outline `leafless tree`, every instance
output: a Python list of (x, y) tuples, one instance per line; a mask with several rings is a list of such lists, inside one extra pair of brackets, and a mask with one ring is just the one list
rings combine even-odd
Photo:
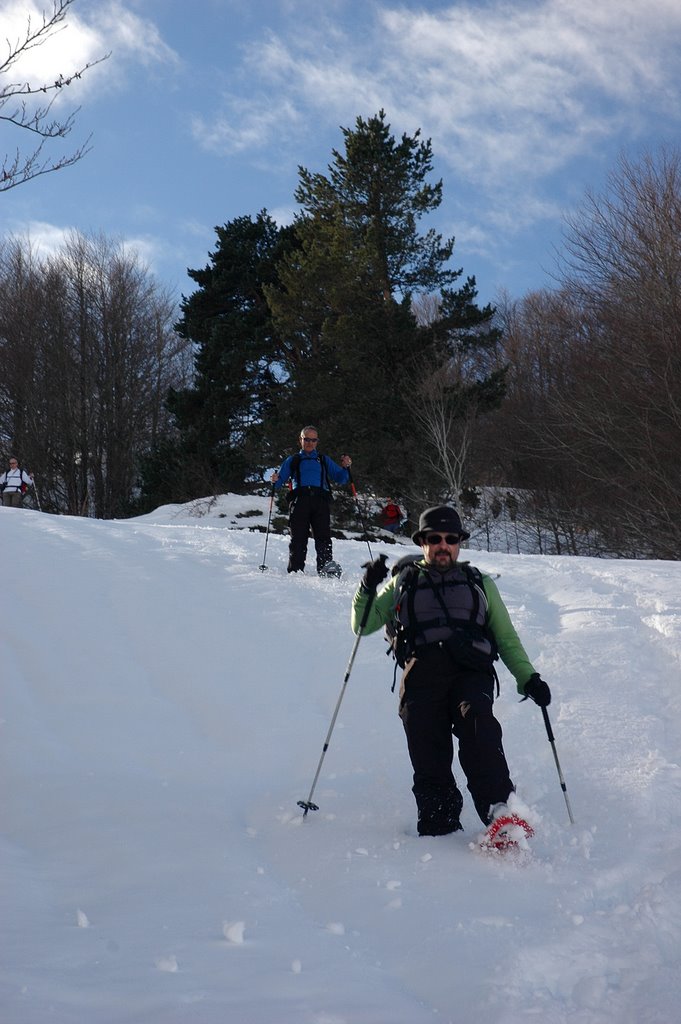
[[(452, 332), (447, 344), (434, 347), (428, 359), (418, 363), (409, 376), (407, 403), (420, 429), (420, 456), (437, 491), (461, 511), (461, 493), (473, 482), (474, 456), (479, 446), (481, 422), (490, 410), (497, 405), (503, 392), (504, 366), (499, 359), (496, 332), (489, 334), (489, 324), (481, 329), (480, 344), (474, 343), (475, 332)], [(412, 308), (419, 324), (426, 328), (438, 322), (441, 315), (441, 305), (437, 296), (420, 294), (415, 300)]]
[(89, 237), (74, 232), (59, 253), (43, 262), (35, 259), (27, 242), (11, 240), (0, 249), (0, 435), (6, 451), (14, 448), (36, 473), (43, 489), (42, 505), (55, 510), (104, 518), (125, 514), (134, 490), (140, 456), (154, 445), (170, 428), (164, 402), (168, 389), (186, 384), (190, 371), (188, 344), (172, 329), (177, 312), (174, 301), (154, 280), (135, 254), (102, 236)]
[(603, 552), (674, 558), (681, 554), (681, 301), (681, 156), (664, 148), (633, 163), (622, 156), (601, 195), (588, 193), (579, 212), (568, 220), (559, 289), (527, 296), (508, 314), (504, 341), (511, 368), (507, 401), (497, 424), (500, 446), (506, 446), (508, 483), (530, 490), (537, 507), (550, 511), (568, 551), (589, 549), (597, 532)]
[[(111, 54), (107, 54), (65, 74), (61, 73), (52, 81), (33, 82), (22, 80), (10, 81), (0, 88), (0, 122), (17, 129), (32, 140), (32, 147), (28, 152), (20, 145), (12, 152), (5, 153), (0, 168), (0, 191), (6, 191), (41, 175), (68, 167), (79, 161), (90, 149), (91, 135), (74, 150), (61, 156), (49, 156), (44, 152), (46, 144), (53, 140), (66, 138), (73, 129), (78, 109), (63, 117), (53, 115), (53, 106), (64, 89), (80, 79), (90, 69), (108, 58)], [(43, 12), (37, 24), (28, 18), (25, 32), (16, 40), (6, 40), (7, 52), (0, 65), (0, 75), (11, 76), (18, 75), (21, 58), (66, 27), (64, 23), (73, 0), (53, 0), (52, 13)]]
[(582, 315), (573, 364), (574, 391), (570, 409), (560, 405), (563, 421), (569, 420), (582, 460), (581, 475), (598, 482), (602, 523), (613, 546), (625, 554), (648, 553), (677, 559), (681, 553), (681, 464), (677, 455), (681, 449), (681, 154), (662, 148), (654, 155), (648, 154), (635, 163), (622, 156), (602, 196), (588, 195), (580, 213), (569, 221), (565, 258), (565, 283)]
[(435, 370), (426, 369), (409, 391), (409, 405), (414, 416), (421, 429), (422, 447), (422, 456), (442, 491), (461, 513), (460, 496), (466, 480), (477, 410), (475, 401), (465, 399), (455, 366), (444, 364)]

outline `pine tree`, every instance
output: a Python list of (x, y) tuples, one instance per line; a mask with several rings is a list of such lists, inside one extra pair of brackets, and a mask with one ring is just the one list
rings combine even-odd
[[(168, 402), (179, 432), (173, 464), (173, 481), (168, 482), (176, 501), (229, 489), (242, 489), (246, 477), (257, 471), (252, 453), (253, 435), (280, 390), (276, 365), (277, 345), (263, 287), (275, 279), (275, 266), (286, 246), (294, 243), (291, 228), (279, 228), (265, 210), (254, 219), (244, 215), (216, 229), (218, 243), (208, 265), (201, 270), (189, 270), (189, 275), (198, 287), (181, 305), (182, 317), (175, 329), (196, 346), (194, 386), (170, 393)], [(152, 459), (147, 469), (157, 491), (160, 484)], [(168, 459), (167, 442), (162, 457)]]
[[(282, 360), (288, 379), (288, 406), (280, 409), (271, 430), (279, 436), (295, 436), (295, 423), (314, 422), (334, 449), (351, 452), (364, 485), (381, 493), (424, 494), (439, 485), (422, 453), (423, 438), (408, 394), (423, 365), (445, 360), (463, 345), (485, 339), (481, 328), (494, 312), (477, 308), (474, 278), (458, 290), (452, 287), (463, 271), (449, 267), (454, 244), (432, 230), (419, 233), (420, 219), (436, 210), (442, 200), (442, 182), (429, 183), (433, 162), (431, 142), (421, 140), (419, 131), (395, 140), (383, 110), (367, 120), (358, 116), (354, 129), (342, 129), (346, 151), (332, 150), (333, 160), (326, 175), (300, 168), (296, 199), (303, 210), (295, 226), (300, 245), (279, 265), (279, 283), (265, 289), (283, 347)], [(438, 293), (439, 323), (419, 325), (413, 311), (413, 298), (422, 293)]]
[(452, 283), (461, 273), (447, 268), (453, 244), (432, 231), (419, 235), (417, 222), (441, 203), (442, 183), (429, 184), (427, 178), (433, 168), (431, 142), (421, 141), (419, 131), (396, 142), (382, 112), (366, 121), (359, 116), (354, 129), (343, 129), (345, 153), (334, 150), (328, 176), (301, 168), (295, 197), (303, 211), (295, 225), (300, 247), (285, 257), (279, 267), (279, 284), (265, 289), (282, 345), (282, 362), (289, 380), (289, 406), (278, 411), (276, 434), (294, 436), (294, 423), (315, 422), (334, 449), (352, 450), (365, 484), (378, 488), (394, 487), (396, 479), (406, 474), (405, 448), (414, 449), (410, 416), (399, 385), (399, 375), (421, 355), (423, 337), (410, 308), (414, 290), (440, 288)]

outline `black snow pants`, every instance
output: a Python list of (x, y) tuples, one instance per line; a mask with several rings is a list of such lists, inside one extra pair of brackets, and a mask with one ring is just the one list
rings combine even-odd
[(315, 487), (299, 487), (294, 490), (289, 512), (290, 535), (288, 572), (303, 571), (305, 566), (310, 529), (315, 541), (317, 572), (332, 558), (332, 544), (330, 528), (330, 495), (327, 490)]
[(495, 680), (492, 675), (454, 664), (450, 655), (438, 645), (430, 645), (408, 664), (402, 679), (400, 713), (405, 731), (413, 770), (413, 790), (418, 810), (418, 831), (420, 835), (441, 835), (460, 829), (459, 816), (464, 801), (452, 773), (453, 749), (452, 732), (457, 738), (459, 747), (458, 756), (477, 812), (484, 825), (490, 822), (490, 807), (499, 802), (506, 802), (514, 788), (503, 749), (501, 726), (492, 713)]

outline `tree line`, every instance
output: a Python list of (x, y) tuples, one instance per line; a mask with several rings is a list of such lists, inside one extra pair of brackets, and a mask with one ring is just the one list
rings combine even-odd
[[(15, 242), (5, 245), (0, 263), (0, 426), (5, 444), (25, 441), (45, 464), (55, 509), (109, 516), (226, 491), (267, 490), (266, 475), (294, 446), (301, 424), (317, 424), (325, 453), (351, 452), (361, 494), (398, 497), (415, 515), (427, 502), (452, 501), (468, 516), (496, 490), (513, 499), (513, 513), (535, 522), (559, 552), (674, 558), (679, 556), (681, 340), (679, 336), (681, 205), (681, 166), (678, 151), (662, 149), (633, 163), (622, 156), (600, 195), (587, 193), (580, 210), (567, 221), (556, 287), (481, 306), (475, 278), (452, 264), (454, 243), (424, 225), (442, 200), (442, 181), (434, 181), (432, 144), (417, 132), (396, 138), (382, 112), (342, 130), (343, 147), (333, 151), (325, 174), (300, 167), (294, 223), (280, 227), (264, 209), (216, 227), (216, 243), (205, 267), (188, 271), (194, 287), (177, 312), (158, 286), (114, 244), (75, 236), (61, 259), (37, 263)], [(34, 297), (27, 306), (20, 294), (30, 286)]]
[(556, 536), (557, 549), (573, 553), (605, 553), (633, 557), (679, 558), (681, 554), (681, 208), (681, 156), (663, 147), (635, 163), (622, 156), (600, 195), (588, 192), (580, 209), (567, 220), (559, 287), (526, 296), (503, 311), (503, 357), (510, 367), (505, 401), (490, 425), (489, 444), (498, 452), (509, 481), (530, 498)]
[(103, 518), (130, 515), (138, 486), (140, 458), (172, 429), (165, 401), (169, 387), (189, 378), (189, 348), (173, 329), (176, 305), (134, 254), (107, 238), (73, 233), (55, 255), (37, 259), (28, 240), (10, 239), (0, 246), (0, 441), (6, 457), (14, 451), (24, 468), (34, 473), (42, 510)]

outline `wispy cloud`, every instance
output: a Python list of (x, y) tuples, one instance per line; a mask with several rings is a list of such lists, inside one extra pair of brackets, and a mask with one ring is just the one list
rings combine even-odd
[(98, 5), (96, 13), (96, 24), (102, 41), (109, 41), (109, 48), (121, 53), (126, 59), (130, 58), (147, 66), (155, 64), (173, 65), (178, 66), (181, 62), (179, 55), (163, 40), (157, 27), (152, 20), (138, 16), (126, 7), (123, 3), (112, 0), (112, 2)]
[(275, 142), (284, 145), (292, 133), (306, 133), (314, 116), (351, 125), (359, 112), (367, 116), (384, 106), (393, 124), (411, 131), (417, 125), (436, 140), (438, 159), (446, 161), (463, 179), (495, 187), (547, 176), (626, 129), (634, 136), (647, 125), (651, 108), (678, 125), (681, 118), (681, 84), (677, 70), (681, 35), (681, 7), (676, 0), (652, 0), (644, 5), (632, 0), (543, 0), (519, 4), (495, 0), (484, 4), (455, 4), (435, 12), (385, 5), (376, 7), (364, 33), (321, 14), (313, 26), (298, 23), (286, 34), (267, 33), (247, 50), (238, 76), (248, 77), (254, 86), (250, 102), (228, 95), (211, 133), (206, 131), (207, 118), (197, 119), (195, 128), (204, 145), (226, 153), (261, 149)]
[(539, 177), (561, 167), (585, 149), (618, 133), (624, 124), (644, 118), (652, 102), (679, 122), (680, 93), (676, 59), (681, 38), (681, 7), (662, 0), (644, 6), (628, 2), (550, 1), (518, 6), (502, 3), (481, 8), (458, 6), (438, 15), (384, 9), (381, 20), (393, 48), (389, 61), (395, 76), (405, 67), (412, 80), (410, 109), (437, 134), (440, 151), (460, 173), (493, 180), (507, 179), (508, 174)]
[(197, 114), (193, 117), (191, 127), (194, 139), (208, 151), (223, 153), (257, 152), (266, 148), (271, 142), (273, 136), (288, 136), (293, 132), (298, 133), (302, 126), (302, 114), (297, 105), (285, 97), (272, 99), (263, 94), (249, 99), (226, 97), (222, 113), (214, 118)]

